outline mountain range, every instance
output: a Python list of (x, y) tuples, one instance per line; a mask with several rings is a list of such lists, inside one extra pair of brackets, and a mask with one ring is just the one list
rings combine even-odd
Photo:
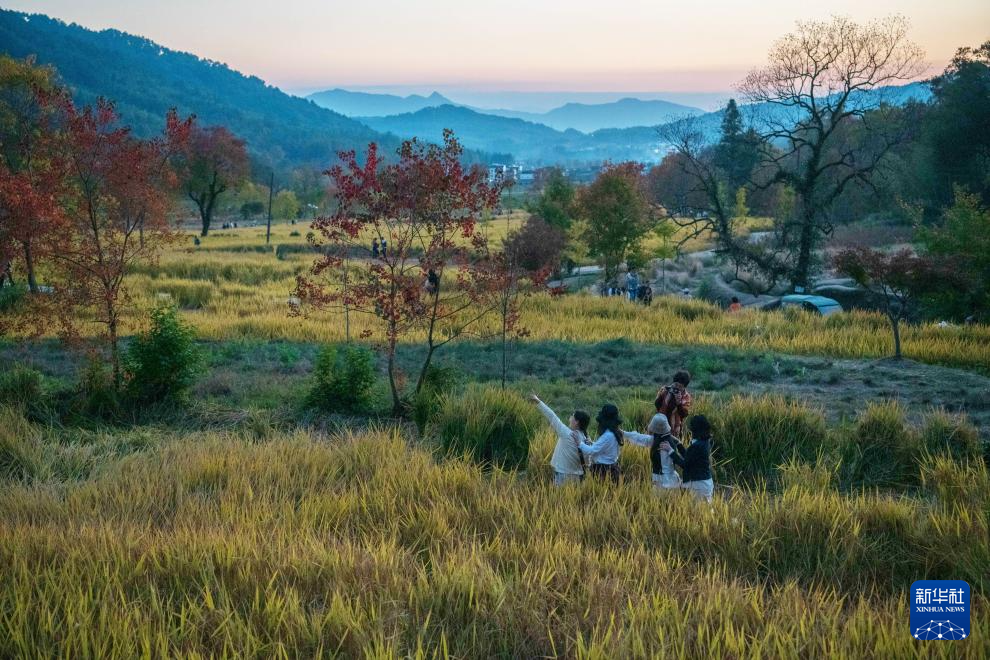
[[(479, 109), (456, 104), (441, 94), (402, 96), (332, 89), (304, 99), (287, 94), (256, 77), (243, 75), (221, 63), (171, 50), (152, 41), (115, 30), (94, 31), (45, 16), (0, 10), (0, 50), (19, 58), (34, 56), (39, 63), (52, 65), (79, 103), (90, 103), (100, 96), (114, 100), (123, 120), (143, 137), (160, 132), (165, 114), (173, 106), (182, 114), (195, 114), (204, 125), (223, 124), (245, 140), (255, 161), (266, 167), (325, 167), (339, 150), (363, 150), (370, 141), (378, 142), (384, 154), (393, 153), (401, 139), (412, 137), (438, 142), (445, 128), (452, 129), (466, 147), (465, 160), (473, 162), (523, 162), (534, 166), (554, 164), (570, 165), (629, 160), (657, 162), (664, 152), (655, 126), (667, 122), (687, 122), (711, 138), (717, 135), (723, 114), (661, 100), (626, 98), (604, 103), (568, 103), (545, 112)], [(930, 98), (930, 91), (922, 82), (869, 93), (882, 94), (884, 101), (897, 104)], [(798, 121), (794, 112), (763, 104), (740, 107), (747, 121), (758, 126), (768, 115), (777, 120)]]
[(586, 133), (605, 128), (625, 128), (637, 126), (652, 126), (705, 113), (701, 109), (660, 99), (625, 98), (610, 102), (596, 103), (570, 102), (545, 112), (530, 112), (517, 110), (486, 108), (457, 103), (437, 92), (426, 96), (414, 94), (407, 96), (351, 91), (338, 88), (310, 94), (306, 98), (321, 106), (347, 116), (359, 118), (373, 117), (378, 118), (402, 114), (414, 113), (427, 108), (435, 108), (447, 105), (465, 107), (480, 113), (538, 123), (560, 131), (572, 129)]

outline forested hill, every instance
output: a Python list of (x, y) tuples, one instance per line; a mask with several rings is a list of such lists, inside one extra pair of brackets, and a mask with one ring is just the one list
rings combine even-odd
[(223, 124), (246, 140), (254, 158), (280, 166), (325, 165), (337, 150), (362, 149), (371, 141), (376, 141), (389, 153), (399, 145), (395, 136), (385, 136), (360, 123), (303, 99), (291, 96), (255, 77), (246, 76), (222, 64), (168, 49), (149, 40), (114, 30), (93, 31), (44, 16), (0, 10), (0, 50), (19, 58), (34, 54), (40, 64), (52, 64), (79, 103), (90, 103), (101, 96), (114, 100), (124, 121), (143, 137), (161, 130), (166, 111), (174, 106), (183, 114), (194, 113), (204, 125)]

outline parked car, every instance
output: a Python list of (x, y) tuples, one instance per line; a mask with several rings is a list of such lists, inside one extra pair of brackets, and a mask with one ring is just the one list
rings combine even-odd
[(792, 294), (784, 296), (780, 299), (780, 304), (781, 308), (796, 307), (824, 316), (843, 311), (841, 304), (837, 301), (831, 298), (815, 295)]

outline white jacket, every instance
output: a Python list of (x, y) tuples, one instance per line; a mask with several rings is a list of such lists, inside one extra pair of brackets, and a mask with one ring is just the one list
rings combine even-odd
[(555, 472), (562, 474), (581, 475), (584, 471), (575, 439), (582, 442), (587, 439), (582, 432), (571, 429), (559, 419), (555, 413), (542, 401), (537, 404), (540, 411), (548, 421), (557, 437), (557, 442), (550, 463)]

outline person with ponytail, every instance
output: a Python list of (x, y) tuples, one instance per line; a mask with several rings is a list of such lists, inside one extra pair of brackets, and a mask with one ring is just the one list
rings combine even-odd
[(624, 438), (618, 408), (613, 404), (606, 403), (596, 417), (598, 436), (597, 440), (590, 444), (585, 441), (577, 441), (578, 447), (591, 463), (590, 472), (595, 477), (615, 483), (619, 481), (620, 473), (618, 464), (620, 451)]
[(534, 403), (550, 424), (557, 438), (555, 448), (551, 458), (550, 464), (554, 471), (554, 485), (561, 486), (569, 482), (578, 481), (584, 479), (584, 458), (578, 446), (579, 441), (587, 439), (587, 432), (591, 416), (583, 410), (575, 410), (571, 415), (567, 424), (563, 423), (553, 410), (548, 406), (534, 393), (529, 396), (529, 400)]

